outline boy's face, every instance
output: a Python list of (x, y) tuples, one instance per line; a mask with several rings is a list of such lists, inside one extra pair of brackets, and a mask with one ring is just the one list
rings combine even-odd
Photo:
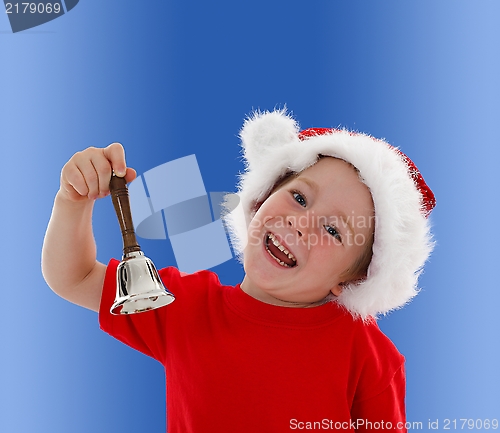
[(340, 159), (325, 157), (274, 192), (259, 208), (250, 224), (248, 243), (244, 252), (244, 266), (246, 274), (241, 286), (242, 290), (261, 301), (277, 305), (296, 306), (307, 306), (322, 301), (330, 292), (338, 296), (341, 291), (342, 276), (363, 252), (374, 228), (372, 199), (368, 188), (362, 183), (353, 167)]

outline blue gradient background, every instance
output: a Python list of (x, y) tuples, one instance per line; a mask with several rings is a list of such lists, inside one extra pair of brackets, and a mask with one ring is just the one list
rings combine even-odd
[[(2, 247), (0, 251), (2, 310), (0, 314), (0, 432), (9, 433), (165, 432), (164, 374), (160, 364), (118, 343), (98, 329), (97, 315), (59, 299), (46, 285), (40, 273), (40, 251), (62, 165), (79, 149), (121, 141), (126, 147), (128, 163), (141, 173), (163, 162), (195, 153), (208, 191), (233, 191), (237, 172), (242, 169), (237, 134), (245, 115), (254, 108), (271, 109), (286, 103), (303, 126), (342, 126), (367, 132), (400, 146), (416, 163), (437, 195), (438, 205), (431, 217), (438, 245), (421, 279), (422, 291), (412, 304), (379, 322), (407, 359), (407, 420), (427, 422), (449, 418), (500, 418), (500, 345), (498, 317), (499, 202), (498, 185), (500, 90), (500, 3), (494, 0), (436, 0), (367, 2), (340, 0), (236, 2), (83, 0), (68, 14), (37, 28), (12, 35), (6, 14), (0, 13), (0, 115), (1, 209)], [(121, 237), (109, 198), (96, 203), (95, 233), (101, 262), (121, 255)], [(160, 268), (174, 262), (172, 252), (166, 241), (142, 241), (141, 246)], [(242, 280), (242, 269), (234, 260), (215, 268), (224, 283), (234, 284)]]

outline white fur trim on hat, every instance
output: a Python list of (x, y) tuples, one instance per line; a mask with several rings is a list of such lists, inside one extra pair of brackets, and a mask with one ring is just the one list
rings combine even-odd
[(296, 121), (283, 111), (256, 113), (246, 120), (240, 135), (247, 169), (241, 176), (238, 187), (242, 210), (239, 216), (235, 211), (226, 218), (235, 250), (242, 256), (246, 242), (248, 225), (251, 219), (254, 205), (267, 197), (278, 179), (289, 171), (300, 172), (317, 162), (318, 155), (333, 156), (349, 162), (359, 170), (361, 180), (367, 185), (372, 195), (375, 211), (375, 228), (372, 260), (365, 280), (344, 286), (336, 301), (350, 311), (354, 317), (360, 317), (365, 320), (401, 307), (410, 301), (418, 292), (417, 282), (422, 269), (433, 248), (429, 222), (422, 210), (422, 196), (409, 174), (407, 164), (396, 150), (385, 142), (363, 134), (354, 133), (344, 130), (299, 139), (299, 127)]

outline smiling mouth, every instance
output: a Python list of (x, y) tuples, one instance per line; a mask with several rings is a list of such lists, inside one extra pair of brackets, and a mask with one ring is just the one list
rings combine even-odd
[(265, 244), (266, 250), (271, 257), (279, 264), (284, 267), (289, 268), (296, 266), (296, 260), (295, 256), (288, 251), (277, 239), (272, 233), (267, 233), (265, 237)]

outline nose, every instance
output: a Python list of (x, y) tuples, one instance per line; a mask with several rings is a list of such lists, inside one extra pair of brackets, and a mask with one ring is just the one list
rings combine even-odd
[(291, 215), (287, 217), (288, 226), (296, 231), (298, 236), (302, 237), (308, 233), (310, 225), (309, 222), (309, 217), (306, 215), (302, 215), (298, 216), (294, 215)]

